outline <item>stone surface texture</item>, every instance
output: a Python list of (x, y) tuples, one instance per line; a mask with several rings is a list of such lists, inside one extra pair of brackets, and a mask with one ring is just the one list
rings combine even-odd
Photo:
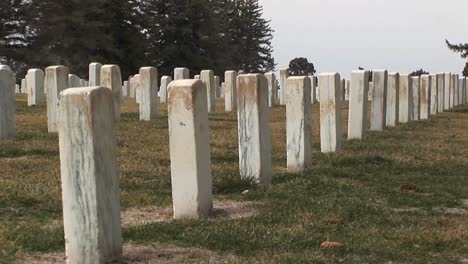
[(216, 99), (214, 79), (214, 72), (211, 70), (204, 70), (202, 71), (201, 72), (201, 80), (204, 82), (207, 89), (207, 98), (208, 112), (215, 112), (216, 110)]
[(422, 120), (428, 120), (431, 112), (431, 107), (432, 103), (431, 98), (431, 88), (433, 75), (423, 75), (421, 76), (420, 85), (420, 89), (419, 114), (419, 118)]
[(350, 90), (349, 101), (348, 126), (348, 139), (363, 139), (367, 133), (368, 127), (368, 103), (369, 75), (369, 71), (359, 70), (357, 71), (352, 71), (351, 76), (351, 86), (354, 87)]
[(48, 133), (57, 133), (57, 109), (60, 92), (61, 92), (69, 87), (68, 82), (68, 78), (69, 70), (67, 67), (59, 65), (60, 66), (51, 66), (46, 68), (45, 73), (45, 88), (47, 91), (47, 107), (48, 129)]
[(89, 86), (99, 86), (100, 84), (101, 77), (100, 76), (102, 64), (98, 63), (99, 62), (94, 62), (89, 64)]
[(120, 68), (118, 65), (105, 65), (101, 67), (100, 78), (101, 78), (100, 82), (100, 86), (109, 88), (112, 92), (114, 100), (114, 109), (115, 121), (120, 121), (121, 112), (122, 92), (122, 80)]
[(16, 138), (16, 106), (15, 83), (15, 77), (13, 72), (8, 67), (0, 68), (0, 140), (8, 140)]
[(225, 110), (226, 112), (237, 111), (237, 76), (238, 76), (236, 71), (226, 71), (225, 74)]
[(279, 97), (280, 105), (285, 105), (286, 102), (285, 101), (286, 97), (285, 92), (287, 88), (287, 79), (289, 76), (289, 69), (287, 68), (285, 68), (280, 70), (280, 84)]
[(27, 80), (25, 81), (28, 85), (26, 86), (28, 87), (27, 92), (28, 96), (27, 100), (28, 102), (28, 106), (41, 106), (45, 104), (46, 100), (46, 98), (44, 90), (44, 72), (40, 69), (30, 69), (27, 74), (26, 76)]
[(180, 80), (189, 79), (190, 77), (190, 72), (188, 68), (180, 67), (174, 69), (174, 80)]
[(320, 127), (321, 149), (323, 153), (335, 152), (341, 149), (342, 145), (341, 110), (341, 102), (340, 75), (337, 73), (324, 73), (319, 75), (320, 103)]
[(419, 76), (413, 76), (411, 81), (411, 85), (412, 103), (411, 117), (411, 121), (418, 121), (420, 118), (420, 97), (421, 92), (420, 88), (421, 88), (420, 84), (421, 80)]
[(399, 73), (392, 72), (388, 74), (387, 100), (386, 124), (386, 126), (393, 127), (397, 126), (399, 122), (399, 93), (400, 81), (400, 77)]
[(163, 76), (161, 79), (161, 83), (159, 93), (160, 97), (160, 101), (161, 103), (165, 103), (167, 102), (168, 92), (168, 85), (172, 82), (172, 78), (169, 76)]
[(148, 121), (153, 120), (158, 117), (158, 102), (157, 98), (158, 80), (158, 70), (154, 67), (142, 67), (139, 72), (141, 97), (139, 106), (140, 120), (144, 121)]

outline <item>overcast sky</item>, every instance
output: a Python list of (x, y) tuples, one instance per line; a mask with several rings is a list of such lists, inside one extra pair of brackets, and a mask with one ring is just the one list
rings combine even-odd
[(290, 60), (296, 57), (305, 57), (314, 63), (318, 72), (339, 72), (346, 78), (351, 71), (361, 66), (367, 69), (386, 69), (390, 71), (409, 72), (421, 68), (430, 72), (450, 71), (458, 73), (462, 71), (465, 62), (460, 56), (449, 51), (444, 43), (446, 38), (455, 43), (468, 42), (468, 0), (259, 0), (264, 8), (264, 17), (271, 20), (271, 26), (275, 30), (273, 44), (277, 69), (288, 66)]

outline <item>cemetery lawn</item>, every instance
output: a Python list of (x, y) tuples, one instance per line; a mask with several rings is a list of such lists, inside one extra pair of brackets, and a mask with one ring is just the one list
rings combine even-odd
[[(124, 105), (122, 120), (117, 133), (122, 212), (125, 216), (123, 233), (125, 245), (141, 246), (158, 245), (154, 261), (168, 262), (285, 263), (468, 263), (468, 107), (459, 107), (448, 113), (442, 113), (428, 121), (415, 122), (380, 132), (371, 132), (364, 141), (345, 141), (343, 151), (333, 154), (320, 154), (318, 104), (313, 106), (313, 166), (302, 175), (287, 174), (286, 169), (286, 139), (285, 112), (283, 107), (275, 107), (272, 111), (271, 121), (273, 150), (273, 185), (269, 188), (259, 187), (247, 180), (240, 180), (238, 170), (237, 122), (235, 113), (224, 113), (222, 101), (218, 101), (217, 114), (210, 114), (210, 130), (215, 207), (222, 203), (224, 210), (216, 209), (218, 217), (197, 221), (171, 221), (171, 192), (167, 116), (166, 105), (160, 105), (160, 118), (155, 122), (138, 122), (137, 104), (127, 99)], [(34, 263), (38, 256), (63, 255), (64, 247), (62, 220), (59, 153), (57, 135), (48, 135), (45, 107), (27, 107), (25, 95), (19, 95), (17, 101), (17, 140), (0, 142), (0, 263)], [(339, 242), (343, 246), (334, 248), (320, 248), (323, 241)], [(343, 106), (343, 135), (346, 135), (347, 109)], [(197, 254), (182, 253), (184, 248), (189, 248)], [(171, 252), (166, 248), (177, 248)]]

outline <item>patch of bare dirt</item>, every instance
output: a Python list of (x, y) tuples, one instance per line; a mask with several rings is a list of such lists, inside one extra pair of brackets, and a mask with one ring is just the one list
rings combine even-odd
[[(123, 263), (130, 264), (157, 264), (184, 263), (198, 263), (202, 262), (207, 263), (225, 263), (240, 262), (240, 258), (231, 254), (220, 254), (209, 250), (196, 248), (184, 248), (171, 245), (163, 245), (159, 243), (153, 243), (149, 245), (140, 245), (128, 244), (123, 246)], [(32, 256), (28, 256), (22, 259), (21, 263), (38, 264), (46, 264), (65, 263), (65, 257), (64, 253), (49, 253), (45, 254)]]

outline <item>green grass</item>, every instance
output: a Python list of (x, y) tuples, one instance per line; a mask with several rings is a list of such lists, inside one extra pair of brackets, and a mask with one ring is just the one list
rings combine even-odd
[[(215, 197), (243, 202), (253, 201), (259, 214), (250, 218), (163, 222), (124, 229), (124, 241), (141, 244), (157, 242), (167, 245), (208, 249), (221, 254), (233, 254), (238, 257), (238, 262), (257, 263), (460, 263), (468, 258), (468, 130), (468, 107), (460, 107), (449, 113), (440, 114), (429, 121), (414, 122), (380, 132), (371, 132), (364, 141), (345, 141), (343, 150), (335, 154), (323, 154), (319, 152), (318, 107), (313, 105), (313, 131), (314, 141), (313, 166), (301, 175), (286, 173), (285, 128), (284, 108), (278, 106), (272, 110), (273, 163), (274, 169), (273, 185), (269, 188), (257, 187), (252, 181), (238, 179), (237, 126), (235, 113), (222, 113), (222, 105), (219, 101), (218, 112), (210, 117), (210, 135)], [(0, 263), (20, 262), (23, 256), (64, 250), (63, 228), (50, 223), (61, 220), (61, 194), (57, 135), (47, 135), (45, 108), (27, 108), (23, 97), (18, 97), (18, 139), (0, 143)], [(171, 206), (170, 166), (167, 125), (167, 111), (161, 106), (161, 117), (155, 122), (139, 122), (136, 105), (127, 100), (118, 133), (118, 156), (121, 175), (121, 202), (123, 210), (155, 206)], [(344, 247), (325, 250), (319, 247), (326, 240), (341, 242)], [(329, 217), (341, 218), (344, 223), (336, 225), (326, 223), (322, 220)], [(410, 191), (401, 190), (403, 184), (414, 184), (417, 189)], [(346, 132), (347, 108), (343, 107), (343, 125)], [(446, 212), (446, 208), (459, 208), (459, 214)]]

